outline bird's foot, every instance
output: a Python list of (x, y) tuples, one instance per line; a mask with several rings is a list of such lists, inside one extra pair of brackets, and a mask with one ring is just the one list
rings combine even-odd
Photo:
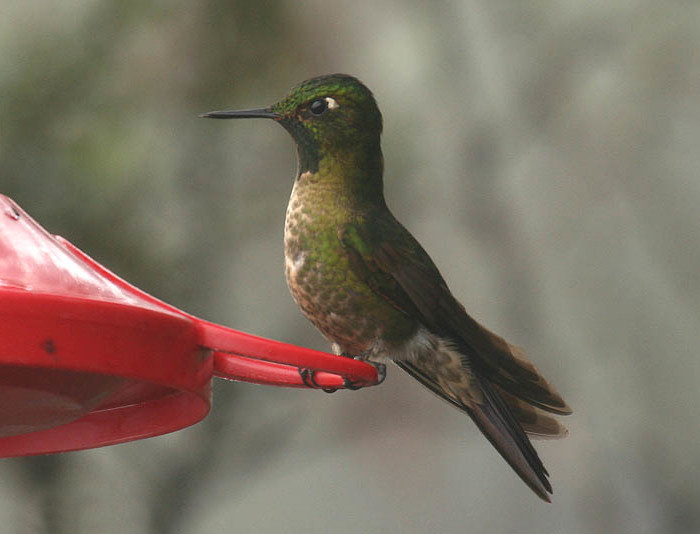
[[(332, 393), (336, 392), (338, 388), (325, 388), (318, 384), (315, 378), (316, 371), (306, 368), (299, 368), (298, 371), (303, 383), (308, 387), (314, 389), (320, 389), (326, 393)], [(376, 368), (378, 379), (376, 385), (382, 384), (386, 377), (386, 365), (382, 363), (372, 361), (366, 359), (361, 355), (353, 357), (345, 354), (342, 356), (350, 357), (357, 360), (362, 360)], [(365, 386), (359, 381), (354, 381), (347, 378), (343, 377), (343, 388), (349, 390), (353, 391), (361, 389)]]
[[(379, 379), (375, 385), (379, 385), (383, 383), (386, 377), (386, 365), (382, 363), (376, 362), (369, 359), (372, 354), (372, 350), (371, 349), (355, 356), (346, 353), (342, 353), (341, 356), (363, 361), (375, 367)], [(364, 386), (358, 386), (345, 379), (345, 389), (356, 390), (360, 389)]]
[[(385, 380), (386, 376), (386, 365), (384, 364), (367, 360), (362, 360), (371, 365), (376, 369), (378, 377), (377, 383), (372, 385), (380, 385)], [(352, 381), (344, 377), (344, 388), (352, 391), (361, 389), (367, 387), (363, 385), (358, 385), (361, 383), (357, 381)], [(359, 357), (354, 359), (360, 359)]]
[(315, 376), (317, 371), (304, 368), (299, 368), (298, 370), (303, 382), (307, 387), (315, 389), (320, 389), (326, 393), (334, 393), (338, 388), (325, 388), (319, 385), (316, 381)]
[(378, 377), (378, 382), (377, 380), (376, 386), (382, 384), (386, 378), (386, 365), (382, 363), (370, 361), (371, 360), (365, 360), (368, 364), (372, 365), (376, 369)]

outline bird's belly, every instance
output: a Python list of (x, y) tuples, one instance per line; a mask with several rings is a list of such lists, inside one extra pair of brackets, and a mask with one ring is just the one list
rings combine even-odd
[(377, 352), (386, 352), (391, 345), (409, 337), (416, 328), (414, 322), (375, 293), (362, 281), (356, 278), (343, 256), (321, 262), (312, 252), (298, 252), (286, 257), (286, 277), (291, 294), (303, 313), (329, 341), (337, 345), (343, 354), (355, 356)]

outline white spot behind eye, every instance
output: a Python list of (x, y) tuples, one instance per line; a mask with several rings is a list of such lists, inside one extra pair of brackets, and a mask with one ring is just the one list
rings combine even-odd
[(339, 105), (336, 100), (330, 97), (325, 97), (325, 101), (327, 102), (328, 108), (329, 109), (334, 109), (339, 108)]

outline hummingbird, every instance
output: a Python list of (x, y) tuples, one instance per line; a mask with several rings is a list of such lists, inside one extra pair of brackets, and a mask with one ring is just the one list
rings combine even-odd
[(438, 396), (471, 417), (475, 424), (522, 480), (542, 499), (551, 503), (549, 475), (528, 436), (554, 438), (566, 436), (567, 430), (552, 416), (571, 414), (569, 406), (518, 348), (476, 322), (452, 294), (434, 262), (419, 243), (390, 212), (383, 193), (382, 116), (372, 92), (356, 78), (342, 73), (311, 78), (295, 86), (282, 100), (265, 108), (204, 113), (202, 117), (218, 119), (265, 118), (274, 120), (290, 133), (297, 146), (298, 164), (284, 227), (285, 274), (289, 289), (300, 310), (331, 343), (334, 354), (373, 362), (383, 376), (384, 364), (391, 361)]

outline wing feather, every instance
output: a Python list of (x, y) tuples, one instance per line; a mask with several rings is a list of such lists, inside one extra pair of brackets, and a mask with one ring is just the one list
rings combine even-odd
[(349, 225), (339, 232), (339, 237), (349, 255), (351, 268), (379, 295), (398, 309), (422, 322), (433, 332), (452, 340), (476, 370), (502, 390), (542, 410), (565, 416), (572, 411), (556, 390), (545, 379), (519, 348), (508, 343), (504, 339), (489, 331), (468, 315), (465, 309), (453, 296), (437, 268), (422, 247), (393, 217), (390, 221), (382, 220), (372, 229), (357, 225)]

